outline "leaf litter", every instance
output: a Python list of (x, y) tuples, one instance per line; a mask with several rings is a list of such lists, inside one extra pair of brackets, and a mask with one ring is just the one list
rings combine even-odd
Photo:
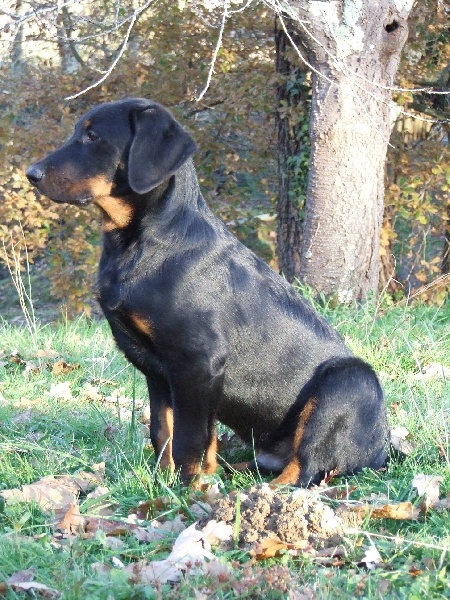
[[(361, 531), (349, 525), (353, 516), (360, 522), (364, 519), (417, 519), (430, 510), (450, 509), (450, 496), (440, 500), (440, 485), (443, 477), (418, 474), (411, 483), (421, 501), (419, 508), (410, 502), (388, 503), (380, 494), (354, 501), (349, 499), (357, 487), (333, 488), (325, 484), (311, 490), (278, 488), (265, 484), (225, 495), (220, 492), (217, 484), (205, 489), (201, 495), (195, 490), (189, 498), (189, 516), (182, 508), (174, 519), (169, 498), (154, 498), (143, 502), (124, 519), (113, 519), (114, 507), (104, 502), (110, 493), (105, 484), (105, 464), (92, 465), (91, 472), (84, 471), (71, 475), (47, 476), (32, 484), (0, 492), (7, 503), (35, 501), (46, 512), (53, 515), (54, 544), (56, 548), (72, 537), (91, 539), (102, 531), (105, 546), (112, 552), (125, 553), (126, 543), (118, 539), (133, 536), (139, 544), (154, 544), (161, 549), (161, 541), (174, 543), (167, 557), (160, 560), (139, 560), (126, 564), (117, 556), (109, 563), (96, 563), (93, 568), (104, 577), (110, 577), (112, 569), (120, 569), (127, 575), (130, 583), (147, 585), (178, 582), (187, 575), (202, 574), (217, 581), (229, 579), (238, 566), (242, 576), (244, 566), (229, 560), (229, 552), (238, 547), (248, 554), (248, 565), (285, 554), (293, 556), (306, 556), (324, 566), (342, 567), (349, 560), (345, 546), (347, 536)], [(59, 593), (38, 583), (8, 581), (4, 583), (17, 591), (29, 590), (46, 598), (57, 598)], [(370, 544), (358, 563), (369, 570), (384, 566), (373, 540)], [(95, 515), (80, 514), (80, 495), (91, 509), (106, 512)], [(187, 517), (200, 519), (198, 523), (188, 525)], [(337, 509), (332, 510), (330, 503), (338, 504)], [(219, 553), (212, 552), (214, 546), (219, 547)]]
[(67, 507), (72, 503), (76, 502), (80, 493), (87, 493), (88, 490), (100, 485), (104, 482), (105, 466), (103, 462), (92, 466), (92, 472), (79, 472), (73, 475), (64, 475), (58, 476), (48, 475), (33, 483), (23, 485), (21, 490), (17, 488), (6, 490), (1, 490), (0, 495), (9, 503), (28, 502), (32, 501), (37, 503), (41, 507), (43, 511), (49, 512)]

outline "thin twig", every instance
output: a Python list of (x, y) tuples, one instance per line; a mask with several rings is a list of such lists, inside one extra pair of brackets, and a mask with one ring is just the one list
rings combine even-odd
[(439, 276), (435, 279), (429, 283), (424, 285), (419, 288), (414, 292), (408, 296), (408, 301), (413, 299), (428, 291), (430, 289), (434, 287), (442, 287), (450, 284), (450, 273), (446, 273)]
[(219, 34), (216, 45), (213, 55), (208, 74), (207, 80), (204, 88), (200, 94), (196, 99), (197, 102), (200, 102), (206, 93), (209, 88), (218, 54), (222, 44), (222, 39), (225, 26), (227, 18), (228, 18), (229, 0), (225, 0), (224, 4), (224, 8), (222, 18)]
[(116, 57), (108, 69), (101, 78), (94, 83), (77, 93), (72, 95), (65, 98), (65, 100), (71, 100), (76, 98), (82, 95), (98, 86), (106, 80), (114, 69), (117, 64), (121, 58), (126, 48), (133, 27), (136, 21), (137, 17), (136, 11), (132, 16), (126, 34), (119, 51)]

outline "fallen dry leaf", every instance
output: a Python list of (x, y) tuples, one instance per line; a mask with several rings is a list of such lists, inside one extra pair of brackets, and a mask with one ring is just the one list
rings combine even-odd
[(319, 491), (321, 495), (325, 495), (328, 498), (336, 500), (347, 500), (351, 494), (357, 490), (357, 486), (345, 486), (341, 487), (330, 487), (320, 488)]
[(183, 567), (167, 560), (162, 561), (154, 561), (148, 564), (143, 562), (131, 564), (125, 567), (125, 571), (131, 575), (134, 581), (150, 585), (154, 584), (155, 582), (162, 583), (176, 583), (180, 580), (182, 572), (187, 570), (186, 566)]
[(150, 584), (157, 582), (162, 583), (179, 581), (182, 574), (189, 570), (202, 573), (208, 573), (212, 568), (212, 563), (221, 563), (211, 552), (211, 541), (215, 542), (219, 540), (227, 541), (231, 539), (233, 531), (232, 526), (209, 521), (202, 530), (198, 530), (195, 523), (183, 531), (175, 541), (172, 551), (166, 559), (149, 563), (136, 563), (125, 568), (135, 580)]
[(85, 471), (79, 472), (71, 476), (71, 478), (77, 485), (82, 492), (86, 493), (90, 488), (95, 487), (104, 482), (105, 472), (105, 463), (100, 463), (92, 465), (92, 472), (87, 472)]
[(7, 502), (11, 503), (35, 501), (39, 504), (44, 511), (64, 509), (68, 509), (70, 504), (75, 503), (80, 492), (85, 493), (90, 488), (102, 482), (104, 477), (104, 462), (93, 466), (94, 473), (85, 472), (81, 472), (74, 475), (63, 475), (56, 477), (49, 475), (44, 477), (38, 481), (31, 484), (22, 485), (22, 489), (1, 490), (0, 494)]
[(132, 533), (137, 529), (140, 529), (138, 525), (124, 521), (115, 520), (99, 517), (86, 517), (85, 533), (94, 533), (98, 531), (103, 531), (106, 536), (114, 536), (118, 537), (128, 535)]
[(100, 388), (96, 387), (89, 383), (85, 383), (81, 391), (81, 394), (87, 399), (95, 401), (99, 401), (103, 400), (104, 396), (101, 392)]
[(347, 552), (343, 546), (337, 546), (333, 547), (325, 548), (315, 551), (308, 551), (308, 556), (312, 557), (314, 561), (325, 567), (341, 567), (346, 564)]
[(27, 375), (40, 372), (41, 368), (34, 361), (28, 360), (30, 361), (26, 361), (25, 365), (24, 374)]
[(73, 399), (72, 393), (70, 387), (70, 381), (61, 382), (56, 384), (52, 383), (50, 389), (48, 393), (50, 397), (55, 398), (63, 399), (65, 400), (69, 400)]
[(0, 495), (4, 497), (8, 503), (36, 501), (45, 511), (67, 507), (76, 500), (79, 492), (78, 486), (69, 478), (58, 479), (53, 476), (49, 475), (32, 484), (22, 486), (22, 489), (13, 489), (0, 491)]
[(75, 363), (76, 364), (69, 364), (64, 361), (65, 360), (61, 360), (54, 363), (53, 362), (52, 369), (52, 374), (56, 375), (60, 375), (67, 374), (67, 373), (80, 368), (80, 365)]
[(62, 594), (57, 590), (53, 589), (43, 584), (33, 581), (35, 573), (34, 569), (25, 570), (19, 571), (10, 576), (6, 581), (2, 583), (2, 587), (0, 589), (0, 593), (6, 593), (9, 587), (16, 592), (25, 592), (32, 595), (34, 597), (38, 594), (46, 599), (52, 599), (59, 598)]
[(274, 536), (266, 539), (261, 542), (254, 545), (250, 552), (250, 556), (256, 560), (263, 560), (277, 556), (286, 551), (291, 551), (293, 552), (307, 549), (309, 544), (308, 544), (307, 540), (302, 540), (296, 543), (288, 543), (284, 542), (278, 537)]
[(367, 569), (371, 570), (375, 569), (375, 567), (383, 561), (375, 545), (371, 541), (370, 547), (366, 550), (364, 555), (360, 562), (366, 565)]
[(36, 355), (36, 357), (41, 358), (53, 358), (57, 356), (58, 356), (58, 352), (54, 350), (48, 348), (46, 349), (41, 349), (37, 350)]
[(33, 580), (36, 572), (36, 568), (29, 568), (31, 569), (22, 570), (15, 573), (10, 576), (7, 583), (16, 583), (29, 582)]
[(68, 534), (78, 535), (84, 531), (86, 520), (79, 512), (79, 505), (76, 503), (71, 503), (68, 509), (65, 513), (60, 521), (56, 523), (55, 528), (64, 532)]
[(205, 502), (197, 501), (191, 505), (189, 509), (191, 514), (193, 518), (197, 520), (201, 520), (207, 518), (210, 514), (212, 512), (212, 508), (210, 504)]
[(450, 509), (450, 492), (446, 497), (439, 500), (434, 503), (432, 507), (434, 509)]
[(390, 433), (390, 439), (392, 447), (397, 451), (403, 453), (401, 454), (409, 455), (414, 451), (414, 447), (408, 439), (409, 432), (406, 428), (401, 426), (394, 427), (396, 428), (391, 428)]
[(89, 492), (86, 496), (86, 500), (93, 500), (106, 497), (110, 494), (110, 491), (108, 487), (101, 486), (97, 486), (93, 491)]
[(423, 574), (423, 570), (422, 570), (418, 568), (413, 565), (409, 570), (408, 573), (413, 577), (417, 577)]
[(13, 590), (17, 592), (23, 591), (28, 593), (32, 593), (35, 597), (36, 594), (42, 595), (45, 599), (53, 599), (61, 597), (61, 592), (57, 590), (50, 588), (43, 584), (36, 582), (24, 582), (22, 583), (12, 584), (10, 585)]
[(423, 474), (417, 474), (412, 481), (412, 487), (416, 489), (420, 497), (424, 497), (422, 508), (425, 511), (431, 507), (439, 500), (440, 492), (440, 484), (443, 480), (442, 476), (429, 475)]
[(450, 378), (450, 367), (442, 365), (443, 364), (433, 362), (428, 364), (422, 368), (422, 371), (414, 376), (416, 380), (426, 380), (436, 378), (446, 379)]
[(212, 545), (218, 545), (223, 542), (227, 541), (231, 538), (231, 534), (233, 530), (232, 526), (227, 524), (222, 521), (211, 520), (202, 528), (202, 532), (208, 542)]
[(187, 528), (183, 520), (183, 515), (177, 515), (175, 519), (162, 522), (154, 521), (147, 527), (138, 527), (133, 530), (133, 534), (140, 542), (149, 543), (165, 538), (169, 534), (179, 533)]
[(140, 502), (138, 506), (134, 507), (130, 510), (130, 513), (140, 520), (149, 520), (154, 517), (157, 513), (165, 511), (170, 509), (172, 503), (172, 499), (166, 496), (162, 496)]
[(377, 519), (391, 519), (402, 520), (417, 519), (420, 514), (420, 510), (414, 507), (411, 502), (402, 502), (397, 504), (389, 504), (378, 506), (372, 506), (367, 504), (363, 506), (359, 505), (342, 504), (339, 508), (340, 512), (356, 513), (358, 516), (363, 517), (367, 514), (372, 518)]
[(110, 536), (106, 536), (102, 541), (102, 546), (116, 552), (120, 552), (127, 547), (127, 542), (119, 537)]
[(212, 511), (212, 506), (217, 499), (223, 497), (223, 493), (220, 490), (218, 482), (206, 485), (203, 489), (192, 492), (189, 497), (190, 503), (190, 511), (194, 517), (199, 520), (205, 519)]
[(118, 558), (113, 556), (111, 560), (112, 563), (114, 567), (122, 569), (126, 567), (125, 566), (123, 562), (119, 559)]
[(86, 508), (90, 514), (94, 514), (98, 516), (107, 517), (111, 517), (115, 512), (118, 506), (119, 505), (110, 499), (110, 491), (108, 487), (98, 486), (91, 492), (87, 494), (83, 506), (86, 507), (85, 502), (89, 502), (88, 508)]

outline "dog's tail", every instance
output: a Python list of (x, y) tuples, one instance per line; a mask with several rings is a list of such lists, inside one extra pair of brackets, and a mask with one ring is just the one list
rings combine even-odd
[(338, 357), (326, 361), (318, 367), (310, 381), (305, 385), (276, 435), (275, 446), (290, 437), (292, 451), (290, 459), (275, 482), (306, 486), (319, 483), (327, 474), (334, 473), (343, 475), (357, 472), (366, 467), (377, 469), (385, 465), (388, 454), (388, 439), (389, 435), (383, 391), (374, 370), (366, 363), (355, 357)]

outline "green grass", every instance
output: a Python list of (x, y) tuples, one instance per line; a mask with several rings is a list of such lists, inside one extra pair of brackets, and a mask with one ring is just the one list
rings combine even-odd
[[(62, 320), (34, 327), (21, 326), (0, 322), (0, 489), (9, 489), (34, 482), (46, 475), (59, 475), (88, 470), (96, 463), (105, 462), (109, 502), (114, 506), (115, 518), (124, 520), (140, 501), (168, 498), (163, 519), (171, 518), (182, 512), (191, 523), (191, 490), (181, 486), (176, 478), (158, 473), (146, 430), (139, 422), (139, 412), (148, 401), (144, 378), (128, 365), (113, 343), (106, 322), (81, 317), (72, 321)], [(0, 504), (0, 582), (20, 570), (34, 568), (35, 580), (61, 591), (63, 599), (152, 598), (196, 598), (197, 589), (212, 598), (287, 598), (289, 590), (299, 590), (310, 598), (448, 598), (450, 594), (449, 552), (450, 548), (450, 511), (432, 511), (416, 521), (402, 521), (365, 519), (358, 534), (349, 535), (345, 542), (346, 556), (339, 565), (322, 564), (312, 558), (283, 556), (260, 565), (249, 563), (249, 555), (240, 549), (217, 553), (232, 566), (232, 576), (219, 581), (194, 576), (177, 585), (135, 586), (118, 568), (108, 576), (99, 575), (92, 566), (96, 562), (110, 564), (114, 555), (125, 563), (141, 559), (148, 561), (165, 557), (172, 547), (173, 534), (158, 543), (140, 544), (131, 536), (124, 536), (120, 550), (114, 549), (100, 533), (89, 539), (77, 538), (58, 544), (49, 518), (36, 504)], [(366, 472), (336, 483), (356, 487), (352, 499), (385, 496), (386, 502), (419, 501), (410, 483), (416, 473), (442, 475), (441, 497), (450, 491), (449, 447), (450, 383), (444, 379), (419, 380), (415, 375), (430, 361), (450, 366), (450, 304), (439, 306), (406, 306), (320, 307), (327, 319), (339, 330), (355, 353), (370, 362), (379, 372), (385, 388), (390, 424), (407, 427), (415, 451), (402, 462), (394, 461), (386, 472)], [(220, 468), (216, 478), (224, 492), (249, 487), (255, 478), (247, 474), (230, 475)], [(371, 538), (384, 562), (372, 571), (365, 569), (360, 562)], [(225, 449), (223, 459), (231, 462), (251, 456), (251, 450)], [(72, 397), (63, 398), (50, 395), (52, 386), (66, 383)], [(70, 366), (66, 373), (54, 374), (51, 365), (61, 359)], [(129, 399), (127, 403), (103, 400), (114, 393)], [(93, 399), (88, 386), (95, 386), (102, 398)], [(89, 513), (90, 505), (81, 499), (81, 512)], [(23, 597), (9, 589), (6, 598)]]

